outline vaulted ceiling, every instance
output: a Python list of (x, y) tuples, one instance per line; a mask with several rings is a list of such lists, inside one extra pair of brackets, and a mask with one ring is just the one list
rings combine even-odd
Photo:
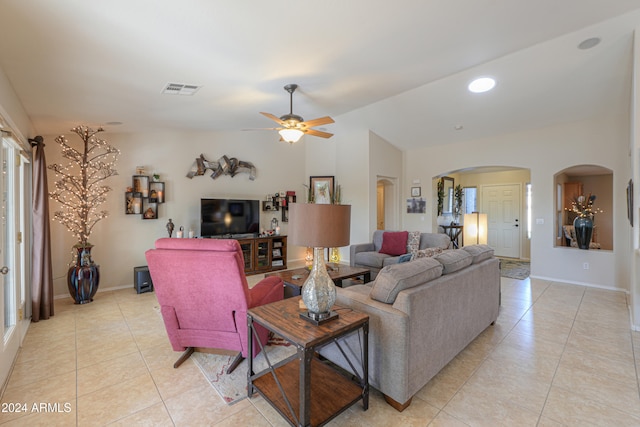
[[(0, 64), (39, 134), (65, 133), (76, 124), (102, 125), (110, 132), (137, 132), (166, 129), (208, 131), (271, 127), (272, 123), (258, 113), (262, 110), (279, 116), (289, 112), (289, 99), (282, 86), (294, 82), (300, 86), (294, 97), (294, 112), (308, 119), (329, 115), (335, 118), (357, 110), (372, 130), (402, 149), (469, 139), (627, 111), (630, 100), (633, 31), (640, 23), (639, 0), (412, 0), (381, 1), (359, 0), (292, 1), (126, 0), (4, 0), (0, 1)], [(498, 81), (495, 90), (484, 94), (470, 94), (466, 89), (467, 82), (479, 75), (491, 75)], [(201, 87), (192, 95), (169, 95), (161, 93), (168, 83), (192, 84)], [(578, 50), (579, 43), (592, 36), (602, 39), (593, 49)], [(265, 131), (265, 138), (278, 138)]]

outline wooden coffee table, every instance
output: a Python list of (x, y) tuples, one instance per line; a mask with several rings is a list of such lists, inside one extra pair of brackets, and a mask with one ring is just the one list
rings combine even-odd
[[(301, 289), (309, 274), (308, 268), (299, 268), (290, 270), (268, 273), (264, 277), (275, 276), (280, 277), (284, 281), (285, 287), (285, 298), (296, 296), (301, 294)], [(362, 276), (363, 278), (363, 283), (368, 283), (371, 279), (371, 271), (365, 268), (329, 264), (326, 270), (336, 286), (342, 287), (344, 279), (356, 278)]]

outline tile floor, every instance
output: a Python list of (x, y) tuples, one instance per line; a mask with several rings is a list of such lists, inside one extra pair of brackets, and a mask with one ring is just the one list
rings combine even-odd
[[(386, 404), (377, 391), (373, 390), (369, 410), (364, 412), (360, 403), (331, 421), (330, 426), (559, 426), (563, 425), (640, 426), (640, 408), (638, 369), (640, 362), (640, 332), (631, 332), (626, 297), (623, 293), (536, 280), (502, 279), (502, 305), (498, 321), (474, 341), (417, 394), (409, 408), (400, 414)], [(154, 293), (137, 295), (132, 289), (98, 293), (93, 304), (74, 306), (69, 299), (56, 300), (56, 315), (49, 320), (32, 324), (2, 398), (2, 403), (28, 403), (28, 413), (0, 413), (0, 425), (5, 426), (79, 426), (108, 425), (137, 426), (281, 426), (287, 424), (260, 397), (248, 399), (227, 407), (190, 359), (178, 369), (171, 367), (178, 355), (170, 349), (161, 319), (154, 309), (157, 303)], [(32, 403), (45, 404), (42, 412), (32, 411)]]

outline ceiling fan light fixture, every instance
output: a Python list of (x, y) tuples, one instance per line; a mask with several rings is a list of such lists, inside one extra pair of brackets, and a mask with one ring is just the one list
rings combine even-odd
[(301, 130), (297, 129), (280, 129), (279, 133), (283, 140), (291, 144), (298, 142), (304, 133)]

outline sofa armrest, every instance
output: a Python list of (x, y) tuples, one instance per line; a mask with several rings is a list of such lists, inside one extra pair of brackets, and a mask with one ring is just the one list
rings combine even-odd
[(371, 243), (366, 243), (354, 244), (350, 246), (350, 264), (352, 267), (355, 266), (355, 257), (357, 253), (362, 252), (368, 252), (373, 251), (375, 250), (374, 245), (374, 244), (370, 242)]

